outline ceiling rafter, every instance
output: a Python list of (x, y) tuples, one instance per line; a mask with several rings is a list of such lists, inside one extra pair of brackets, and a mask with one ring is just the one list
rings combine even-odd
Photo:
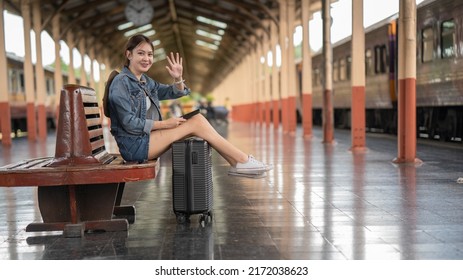
[[(235, 68), (250, 51), (256, 48), (258, 42), (269, 36), (269, 21), (279, 24), (279, 0), (147, 0), (152, 6), (155, 12), (151, 23), (156, 34), (149, 36), (152, 41), (158, 40), (161, 42), (155, 49), (163, 48), (166, 52), (177, 51), (183, 56), (185, 76), (194, 91), (205, 93), (209, 92), (225, 78), (227, 74)], [(53, 17), (60, 15), (60, 37), (65, 39), (68, 32), (74, 33), (74, 39), (75, 47), (85, 37), (87, 51), (94, 47), (96, 57), (103, 57), (104, 62), (109, 62), (108, 68), (119, 68), (124, 61), (123, 52), (127, 40), (125, 33), (138, 27), (130, 27), (121, 31), (117, 27), (127, 22), (124, 12), (127, 4), (132, 0), (33, 0), (39, 1), (42, 12), (42, 29), (51, 34)], [(154, 78), (162, 82), (172, 82), (165, 68), (166, 60), (155, 62), (149, 73)], [(15, 14), (21, 15), (21, 4), (23, 0), (5, 0), (5, 8)], [(198, 16), (226, 23), (228, 27), (222, 32), (220, 27), (198, 21)], [(209, 38), (195, 32), (198, 28), (207, 32), (220, 35), (220, 39)], [(311, 10), (319, 9), (321, 0), (311, 0)], [(196, 40), (201, 40), (218, 47), (210, 48), (196, 44)], [(300, 9), (301, 0), (296, 0), (296, 9)]]

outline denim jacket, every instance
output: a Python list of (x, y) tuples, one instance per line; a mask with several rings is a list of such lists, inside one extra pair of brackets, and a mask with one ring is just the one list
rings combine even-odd
[(128, 142), (143, 139), (141, 148), (145, 157), (147, 157), (150, 132), (153, 126), (153, 120), (147, 119), (146, 112), (147, 114), (146, 94), (148, 94), (162, 118), (160, 107), (160, 100), (174, 99), (190, 94), (190, 89), (186, 87), (182, 92), (173, 85), (162, 84), (154, 80), (143, 74), (140, 82), (135, 76), (127, 67), (124, 67), (120, 73), (115, 77), (110, 86), (108, 99), (109, 103), (109, 109), (111, 113), (111, 132), (117, 142), (122, 156), (127, 160), (135, 160), (140, 161), (140, 159), (133, 159), (128, 156), (124, 157), (125, 152), (123, 146), (120, 142)]

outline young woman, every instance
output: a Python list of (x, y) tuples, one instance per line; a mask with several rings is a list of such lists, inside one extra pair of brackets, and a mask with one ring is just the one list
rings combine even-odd
[(207, 141), (230, 165), (229, 175), (248, 177), (265, 177), (265, 172), (272, 169), (272, 165), (267, 165), (257, 160), (251, 155), (245, 153), (233, 145), (216, 132), (206, 119), (202, 115), (198, 114), (187, 120), (181, 117), (173, 117), (166, 120), (161, 119), (159, 100), (174, 99), (187, 95), (191, 92), (184, 83), (182, 75), (183, 71), (182, 60), (178, 53), (167, 56), (168, 65), (166, 69), (174, 81), (171, 85), (162, 84), (152, 79), (145, 74), (153, 64), (153, 56), (154, 48), (149, 38), (142, 35), (135, 35), (128, 40), (125, 51), (125, 63), (121, 72), (115, 77), (110, 86), (108, 99), (111, 123), (111, 131), (117, 143), (122, 157), (127, 161), (136, 161), (141, 162), (158, 157), (170, 148), (171, 144), (176, 141), (191, 136), (197, 136)]

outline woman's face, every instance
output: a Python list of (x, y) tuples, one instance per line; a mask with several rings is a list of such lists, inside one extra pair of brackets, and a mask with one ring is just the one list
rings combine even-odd
[(129, 68), (138, 78), (144, 73), (147, 72), (153, 63), (153, 50), (151, 45), (146, 42), (143, 42), (137, 46), (132, 52), (128, 51), (126, 55), (130, 61)]

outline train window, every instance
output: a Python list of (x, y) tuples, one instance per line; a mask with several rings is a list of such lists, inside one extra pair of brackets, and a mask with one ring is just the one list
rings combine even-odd
[(351, 79), (351, 67), (352, 61), (351, 56), (347, 56), (346, 59), (346, 79), (349, 80)]
[(373, 64), (372, 57), (372, 53), (370, 49), (367, 49), (365, 53), (365, 74), (368, 76), (374, 74)]
[(343, 81), (344, 80), (346, 79), (346, 60), (344, 59), (340, 59), (339, 64), (340, 62), (339, 76), (339, 80)]
[(385, 45), (381, 45), (379, 46), (375, 46), (375, 73), (386, 73), (387, 61), (387, 50)]
[(49, 94), (49, 96), (54, 94), (54, 83), (52, 79), (46, 79), (46, 91), (48, 96)]
[(24, 88), (22, 71), (21, 70), (13, 69), (9, 69), (8, 74), (8, 91), (13, 95), (17, 95), (23, 92), (24, 92)]
[(455, 54), (454, 46), (455, 42), (455, 25), (454, 20), (447, 20), (449, 21), (444, 21), (441, 26), (441, 57), (444, 58), (453, 57)]
[(313, 80), (312, 82), (314, 86), (319, 86), (320, 84), (320, 70), (317, 68), (316, 67), (313, 71)]
[(431, 26), (422, 30), (422, 62), (428, 62), (433, 60), (434, 46), (434, 32)]
[(23, 92), (24, 94), (25, 90), (25, 83), (24, 74), (22, 71), (19, 76), (20, 78), (20, 86), (21, 92)]
[(339, 74), (338, 61), (334, 61), (333, 64), (333, 80), (334, 82), (338, 81)]

